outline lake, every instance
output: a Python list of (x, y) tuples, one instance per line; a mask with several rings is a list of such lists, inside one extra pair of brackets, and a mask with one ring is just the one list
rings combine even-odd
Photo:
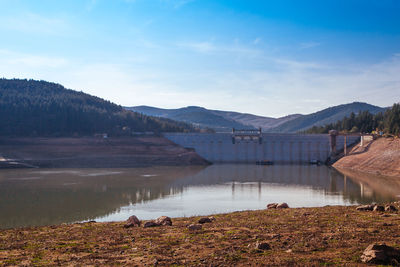
[(264, 209), (269, 202), (287, 202), (290, 207), (313, 207), (329, 205), (346, 205), (393, 201), (397, 199), (397, 194), (400, 190), (390, 185), (385, 190), (385, 184), (377, 186), (365, 179), (360, 180), (350, 176), (345, 176), (331, 167), (307, 165), (278, 165), (268, 166), (225, 164), (221, 165), (181, 167), (156, 167), (121, 169), (26, 169), (0, 170), (0, 228), (5, 228), (78, 222), (90, 220), (103, 221), (123, 221), (133, 214), (142, 219), (153, 219), (163, 215), (177, 217), (223, 213), (244, 210)]

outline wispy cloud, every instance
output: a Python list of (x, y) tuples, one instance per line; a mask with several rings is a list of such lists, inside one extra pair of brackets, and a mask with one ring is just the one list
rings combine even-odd
[(177, 46), (183, 48), (185, 48), (196, 52), (203, 53), (208, 53), (217, 51), (217, 47), (212, 43), (210, 42), (193, 42), (189, 43), (178, 43)]
[(30, 12), (17, 16), (0, 16), (0, 29), (12, 30), (25, 33), (46, 34), (59, 35), (66, 32), (69, 27), (68, 23), (63, 19), (59, 17), (52, 17), (44, 16), (31, 12)]
[(178, 9), (190, 3), (196, 1), (194, 0), (161, 0), (162, 2), (172, 5), (173, 8)]
[(300, 43), (299, 46), (300, 49), (308, 49), (316, 47), (321, 45), (321, 43), (315, 42), (302, 42), (304, 43)]
[(30, 67), (35, 68), (59, 68), (64, 66), (67, 64), (68, 60), (64, 58), (60, 57), (54, 57), (43, 55), (37, 55), (22, 53), (6, 50), (0, 50), (0, 61), (1, 63), (10, 67), (14, 66), (22, 68)]
[(261, 50), (254, 49), (239, 45), (238, 41), (234, 39), (234, 43), (230, 45), (218, 45), (212, 42), (207, 41), (201, 42), (195, 42), (177, 43), (176, 45), (177, 47), (187, 49), (198, 53), (207, 54), (234, 54), (242, 56), (244, 55), (247, 56), (252, 57), (262, 54)]
[(259, 37), (257, 37), (257, 38), (253, 40), (253, 44), (256, 45), (260, 43), (261, 42), (261, 38)]

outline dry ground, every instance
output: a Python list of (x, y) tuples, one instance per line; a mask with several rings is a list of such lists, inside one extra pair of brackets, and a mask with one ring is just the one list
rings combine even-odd
[[(196, 232), (189, 232), (186, 226), (197, 221), (200, 217), (180, 218), (173, 219), (173, 226), (164, 226), (153, 228), (123, 228), (123, 222), (107, 223), (81, 223), (77, 224), (4, 230), (0, 230), (0, 265), (57, 265), (61, 266), (72, 265), (96, 266), (111, 265), (150, 266), (250, 266), (269, 265), (276, 266), (305, 266), (338, 265), (358, 266), (362, 265), (360, 258), (364, 249), (372, 242), (383, 242), (396, 247), (400, 247), (400, 217), (398, 213), (356, 211), (355, 207), (332, 206), (320, 208), (298, 208), (294, 209), (249, 211), (215, 215), (216, 221), (203, 225), (203, 229)], [(268, 242), (271, 246), (271, 250), (260, 251), (254, 248), (257, 241)]]
[[(65, 168), (94, 168), (101, 167), (106, 168), (117, 167), (121, 168), (154, 165), (204, 165), (208, 163), (194, 152), (179, 146), (168, 140), (162, 137), (150, 137), (111, 137), (107, 139), (91, 137), (67, 138), (12, 138), (0, 137), (0, 158), (2, 157), (26, 164), (38, 167), (56, 168), (60, 167)], [(0, 166), (7, 167), (3, 160)]]
[(363, 147), (357, 145), (353, 147), (348, 156), (342, 158), (332, 165), (339, 169), (346, 169), (379, 175), (400, 177), (400, 138), (382, 138), (375, 140)]

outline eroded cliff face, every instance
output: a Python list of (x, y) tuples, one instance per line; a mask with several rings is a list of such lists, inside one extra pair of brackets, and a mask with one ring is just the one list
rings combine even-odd
[(338, 160), (333, 166), (338, 169), (345, 169), (368, 173), (379, 175), (400, 177), (400, 139), (396, 138), (380, 138), (370, 142), (361, 147), (362, 146), (357, 145), (350, 151), (349, 155)]

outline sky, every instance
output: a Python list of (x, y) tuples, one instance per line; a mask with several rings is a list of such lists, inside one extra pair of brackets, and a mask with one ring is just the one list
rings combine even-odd
[(92, 94), (124, 106), (146, 105), (167, 108), (176, 108), (188, 106), (200, 106), (212, 109), (237, 111), (272, 117), (277, 117), (295, 113), (307, 114), (335, 105), (359, 101), (381, 106), (389, 106), (400, 100), (400, 1), (396, 0), (259, 0), (57, 0), (0, 0), (0, 77), (44, 80), (59, 83), (68, 88)]

